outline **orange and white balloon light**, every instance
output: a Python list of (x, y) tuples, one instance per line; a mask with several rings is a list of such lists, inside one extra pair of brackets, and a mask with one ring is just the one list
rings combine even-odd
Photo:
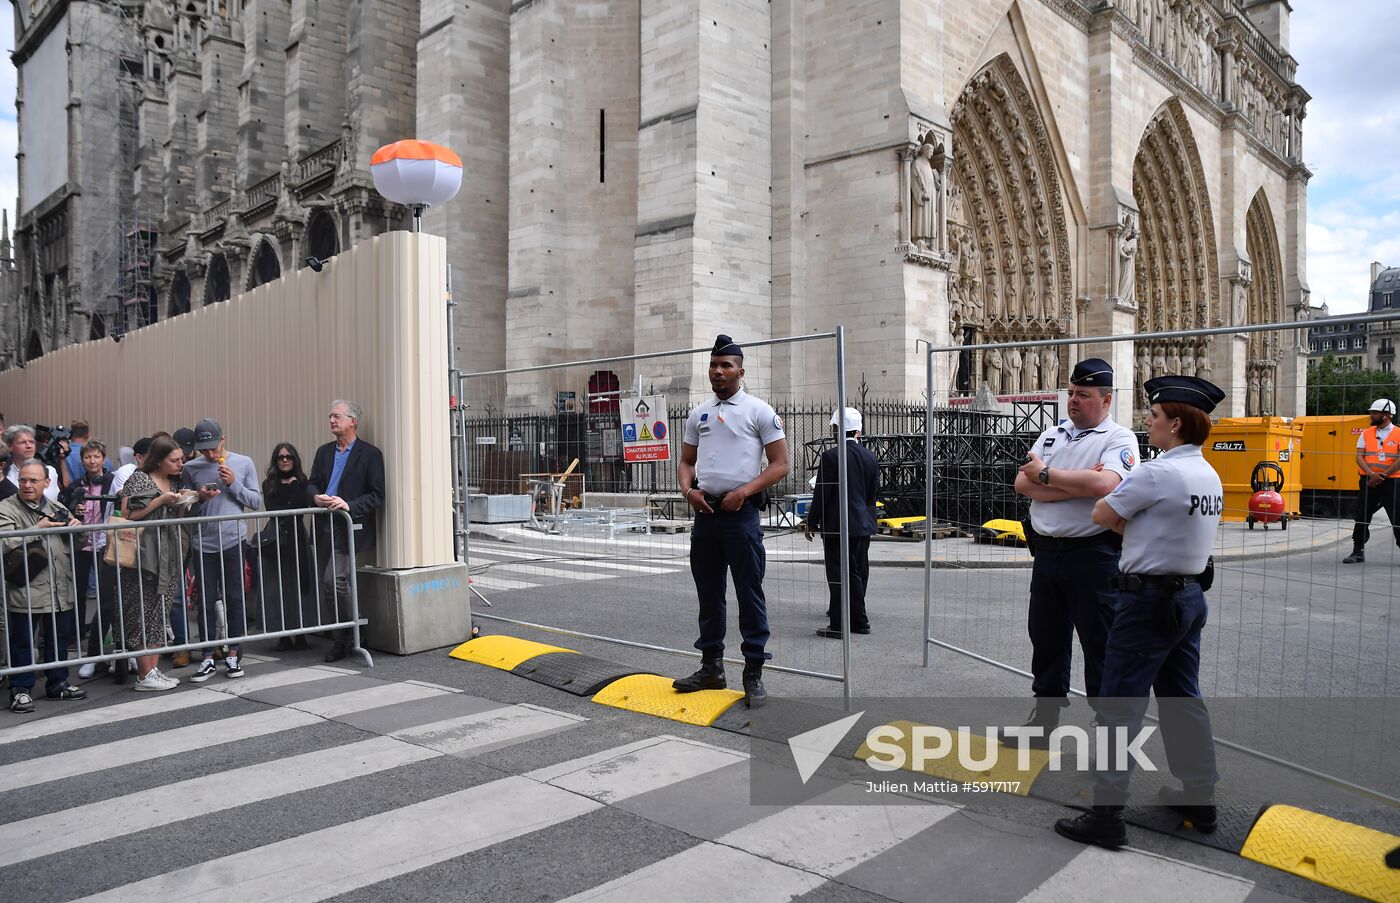
[(371, 172), (377, 191), (390, 201), (410, 207), (414, 211), (415, 231), (421, 229), (421, 212), (428, 206), (444, 203), (456, 195), (460, 188), (463, 168), (461, 158), (447, 147), (430, 142), (413, 139), (404, 139), (382, 147), (376, 151), (371, 160)]

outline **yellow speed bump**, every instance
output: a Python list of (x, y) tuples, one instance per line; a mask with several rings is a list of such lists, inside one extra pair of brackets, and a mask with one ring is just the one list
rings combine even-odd
[[(985, 736), (904, 721), (895, 721), (871, 731), (854, 755), (857, 759), (887, 763), (898, 769), (968, 784), (975, 784), (980, 789), (1027, 797), (1033, 784), (1049, 763), (1051, 754), (1048, 750), (1027, 749), (1026, 768), (1019, 767), (1017, 748), (989, 742)], [(878, 739), (874, 747), (869, 743), (872, 738)]]
[(450, 653), (450, 657), (508, 671), (525, 661), (545, 653), (564, 652), (577, 653), (571, 650), (504, 635), (489, 635), (470, 640), (458, 646)]
[(1384, 860), (1387, 853), (1400, 845), (1400, 837), (1290, 806), (1275, 805), (1268, 808), (1255, 823), (1240, 854), (1244, 857), (1363, 898), (1384, 903), (1400, 903), (1400, 873), (1387, 867)]
[(709, 726), (728, 708), (744, 697), (742, 692), (731, 690), (705, 690), (689, 693), (679, 693), (672, 688), (673, 678), (650, 674), (623, 677), (613, 682), (592, 697), (594, 702), (608, 706), (699, 726)]

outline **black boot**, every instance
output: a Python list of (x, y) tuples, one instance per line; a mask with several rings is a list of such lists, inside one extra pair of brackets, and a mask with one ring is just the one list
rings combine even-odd
[(114, 683), (118, 685), (123, 685), (127, 682), (129, 670), (128, 659), (122, 658), (117, 660), (112, 664)]
[(757, 708), (763, 706), (767, 699), (767, 693), (761, 679), (763, 664), (759, 663), (746, 663), (743, 674), (743, 684), (747, 705), (751, 708)]
[(1094, 805), (1090, 811), (1071, 819), (1067, 818), (1058, 820), (1053, 828), (1057, 834), (1078, 842), (1112, 848), (1124, 845), (1127, 840), (1124, 807)]
[(1190, 793), (1182, 789), (1164, 787), (1159, 790), (1158, 800), (1161, 805), (1171, 809), (1188, 821), (1194, 829), (1201, 833), (1213, 833), (1217, 826), (1217, 808), (1213, 802), (1201, 802), (1212, 799), (1210, 792)]
[[(1043, 697), (1037, 699), (1034, 707), (1028, 719), (1022, 727), (1042, 727), (1042, 735), (1026, 738), (1025, 743), (1027, 748), (1041, 750), (1050, 749), (1049, 736), (1052, 731), (1059, 726), (1062, 706), (1060, 697)], [(1006, 746), (1018, 746), (1019, 739), (1002, 730), (999, 741)]]
[(711, 689), (725, 689), (727, 686), (722, 659), (703, 659), (700, 669), (687, 677), (678, 679), (673, 682), (673, 688), (679, 692), (686, 693)]
[(1365, 557), (1364, 548), (1356, 547), (1349, 556), (1343, 559), (1343, 563), (1351, 564), (1354, 563), (1365, 563)]

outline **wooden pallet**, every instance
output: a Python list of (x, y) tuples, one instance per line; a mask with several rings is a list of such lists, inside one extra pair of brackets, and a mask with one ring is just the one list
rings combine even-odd
[(656, 519), (650, 521), (651, 532), (655, 533), (670, 534), (677, 534), (689, 532), (693, 529), (693, 522), (689, 521)]
[[(922, 523), (913, 523), (900, 527), (892, 527), (882, 528), (881, 532), (892, 537), (923, 540), (927, 531)], [(954, 525), (943, 522), (935, 522), (927, 532), (932, 534), (932, 539), (942, 539), (960, 536), (962, 532)]]

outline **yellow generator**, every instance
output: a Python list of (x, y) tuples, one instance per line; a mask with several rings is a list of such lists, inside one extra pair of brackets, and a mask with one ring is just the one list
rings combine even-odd
[(1330, 517), (1349, 516), (1358, 484), (1355, 456), (1356, 444), (1362, 432), (1369, 424), (1368, 414), (1299, 417), (1294, 422), (1303, 426), (1301, 465), (1301, 504), (1303, 515), (1311, 517)]
[(1224, 509), (1221, 520), (1244, 523), (1250, 519), (1249, 501), (1254, 492), (1252, 477), (1257, 466), (1265, 462), (1276, 464), (1283, 474), (1284, 514), (1290, 519), (1300, 514), (1301, 459), (1303, 428), (1296, 420), (1278, 417), (1253, 417), (1249, 418), (1221, 418), (1213, 427), (1203, 449), (1205, 458), (1219, 474), (1224, 491)]

